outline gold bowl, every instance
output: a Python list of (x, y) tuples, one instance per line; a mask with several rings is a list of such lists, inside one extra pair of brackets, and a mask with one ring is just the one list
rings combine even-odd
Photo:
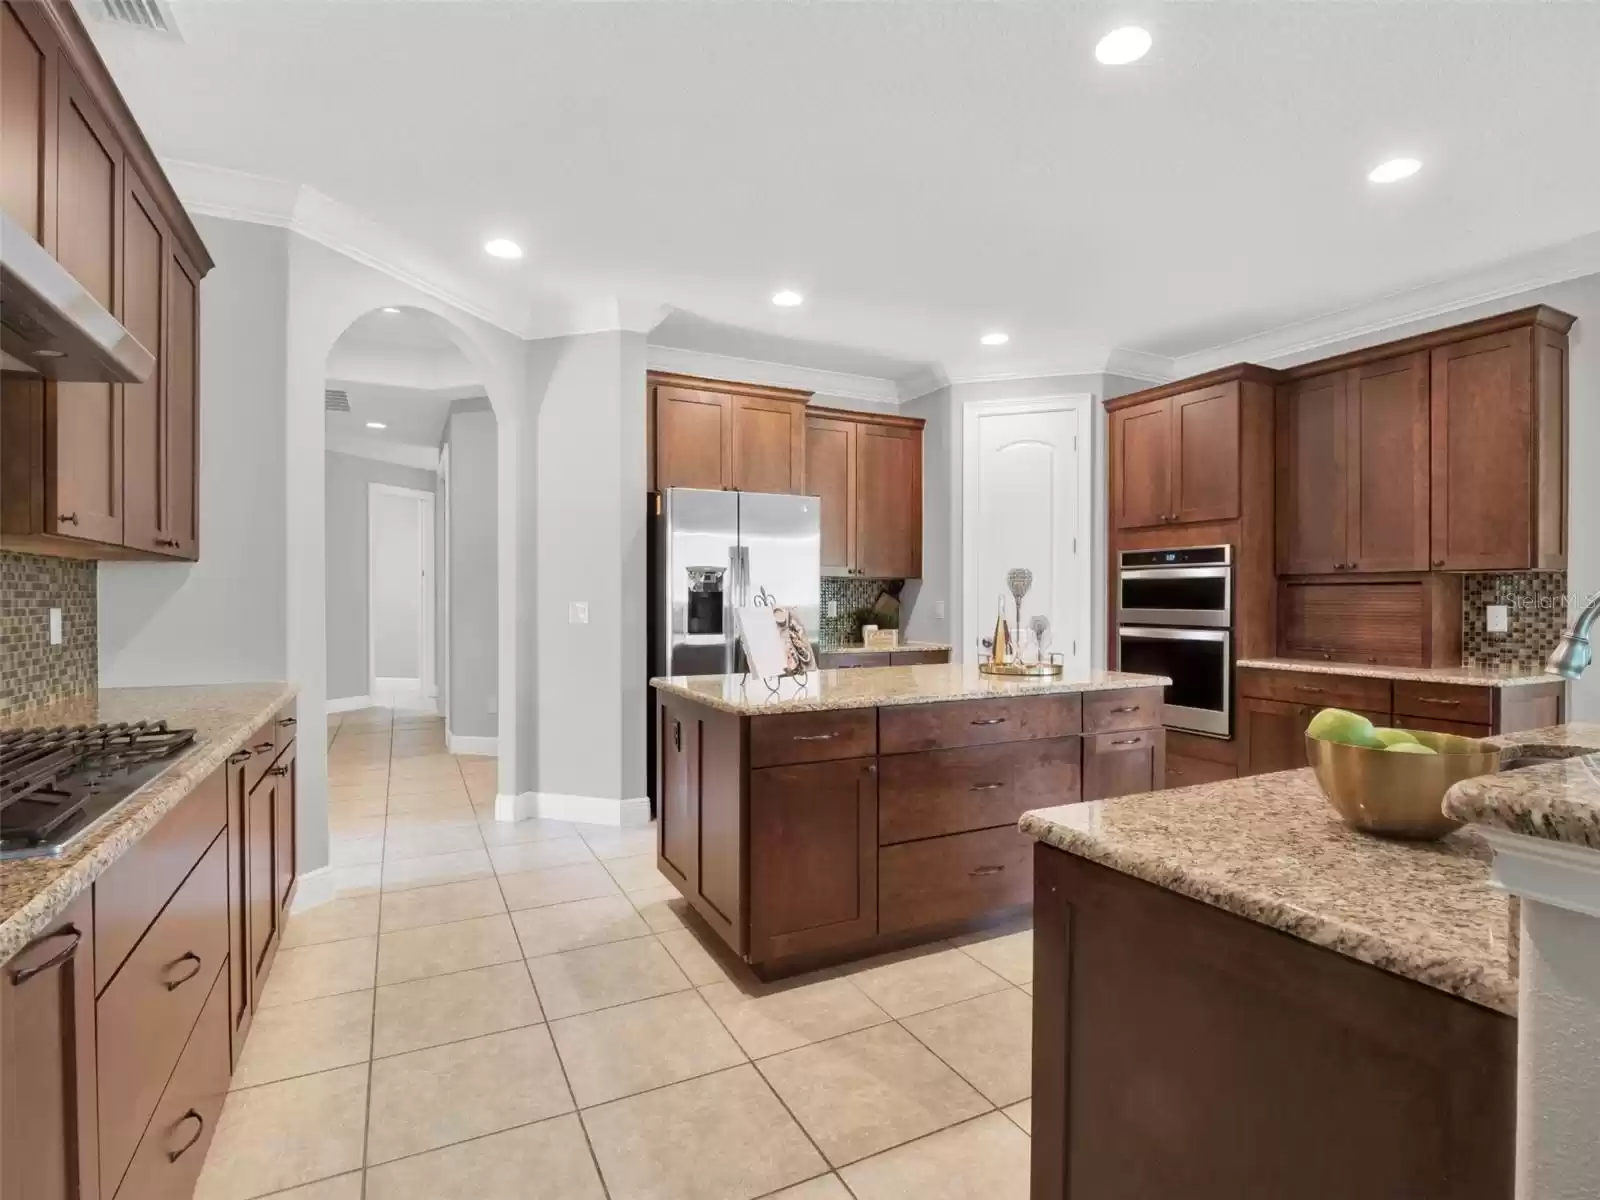
[(1443, 815), (1441, 802), (1449, 788), (1459, 781), (1500, 771), (1500, 750), (1477, 740), (1453, 735), (1410, 730), (1419, 742), (1439, 752), (1433, 756), (1389, 752), (1306, 737), (1307, 758), (1322, 791), (1345, 823), (1363, 832), (1386, 837), (1432, 841), (1457, 829), (1463, 823)]

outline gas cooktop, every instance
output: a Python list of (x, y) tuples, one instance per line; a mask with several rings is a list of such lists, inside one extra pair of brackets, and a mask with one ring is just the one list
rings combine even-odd
[(0, 860), (60, 855), (102, 817), (167, 768), (171, 760), (195, 741), (194, 729), (170, 730), (164, 720), (0, 731)]

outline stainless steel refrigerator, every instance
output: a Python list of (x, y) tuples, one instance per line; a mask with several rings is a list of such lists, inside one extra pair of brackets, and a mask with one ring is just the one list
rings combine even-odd
[[(788, 608), (798, 616), (815, 644), (820, 620), (820, 498), (812, 496), (671, 488), (652, 498), (648, 562), (649, 586), (648, 659), (652, 676), (741, 673), (745, 668), (733, 610), (752, 603), (764, 592), (776, 606)], [(652, 801), (655, 796), (655, 720), (652, 694), (648, 770)]]

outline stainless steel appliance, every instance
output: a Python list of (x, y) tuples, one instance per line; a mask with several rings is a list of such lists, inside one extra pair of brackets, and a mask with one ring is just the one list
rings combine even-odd
[(0, 860), (60, 855), (105, 815), (162, 772), (173, 758), (195, 742), (194, 729), (169, 730), (165, 721), (0, 731)]
[(1124, 552), (1119, 556), (1117, 665), (1120, 670), (1169, 676), (1173, 681), (1164, 695), (1164, 724), (1171, 728), (1225, 738), (1231, 735), (1232, 663), (1232, 546), (1222, 545)]
[(12, 218), (0, 212), (0, 348), (5, 352), (5, 369), (29, 371), (57, 380), (140, 383), (148, 379), (155, 366), (154, 356), (96, 298)]

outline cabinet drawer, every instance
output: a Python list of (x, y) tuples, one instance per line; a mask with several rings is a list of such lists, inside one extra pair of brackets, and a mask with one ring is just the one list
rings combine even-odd
[(881, 652), (849, 651), (821, 651), (819, 655), (819, 666), (823, 669), (841, 669), (892, 665), (890, 661), (891, 655)]
[(135, 1152), (115, 1200), (168, 1200), (190, 1196), (198, 1179), (228, 1089), (230, 1077), (227, 983), (225, 973), (219, 974)]
[(114, 1195), (224, 961), (228, 942), (226, 837), (218, 837), (97, 1002), (97, 1018), (102, 1196)]
[(165, 816), (98, 879), (94, 886), (96, 992), (103, 991), (129, 954), (226, 824), (226, 770), (218, 769)]
[(1147, 729), (1106, 733), (1084, 737), (1083, 797), (1088, 800), (1099, 800), (1154, 791), (1164, 784), (1164, 769), (1162, 765), (1164, 731)]
[(251, 751), (251, 757), (245, 764), (245, 791), (252, 790), (276, 757), (278, 750), (275, 724), (269, 720), (251, 734), (242, 748)]
[(1458, 736), (1477, 739), (1491, 736), (1494, 732), (1492, 726), (1487, 724), (1456, 721), (1433, 717), (1398, 714), (1393, 719), (1394, 726), (1398, 728), (1450, 734)]
[(975, 700), (887, 707), (879, 712), (879, 739), (883, 755), (1070, 736), (1080, 732), (1082, 715), (1081, 696), (1074, 694)]
[(750, 766), (756, 769), (772, 766), (873, 756), (877, 751), (877, 711), (870, 708), (756, 716), (750, 720)]
[(1393, 711), (1397, 715), (1432, 718), (1447, 721), (1492, 725), (1494, 720), (1493, 689), (1464, 685), (1401, 680), (1394, 683)]
[(1175, 788), (1235, 779), (1238, 771), (1234, 765), (1174, 754), (1169, 751), (1165, 760), (1165, 788)]
[(880, 762), (878, 839), (884, 845), (979, 829), (1015, 825), (1022, 813), (1031, 809), (1075, 802), (1081, 798), (1080, 745), (1078, 737), (886, 756)]
[(1125, 692), (1087, 693), (1083, 700), (1083, 731), (1087, 734), (1156, 727), (1161, 724), (1163, 696), (1162, 688), (1144, 688)]
[(879, 856), (879, 930), (885, 934), (960, 921), (1028, 903), (1032, 900), (1032, 839), (1011, 827), (956, 834), (883, 848)]
[(1383, 712), (1391, 711), (1391, 681), (1384, 679), (1301, 671), (1246, 668), (1238, 671), (1238, 687), (1241, 696), (1289, 703)]
[(949, 650), (904, 650), (893, 652), (891, 656), (893, 666), (926, 665), (937, 665), (949, 663)]

